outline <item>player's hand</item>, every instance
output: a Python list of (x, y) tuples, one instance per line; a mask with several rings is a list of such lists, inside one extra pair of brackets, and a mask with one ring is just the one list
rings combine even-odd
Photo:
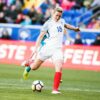
[(74, 31), (79, 32), (80, 31), (79, 27), (76, 27), (74, 30)]
[(29, 65), (35, 61), (32, 59), (28, 59), (24, 61), (23, 61), (21, 65), (21, 66), (25, 66), (26, 67), (31, 66)]

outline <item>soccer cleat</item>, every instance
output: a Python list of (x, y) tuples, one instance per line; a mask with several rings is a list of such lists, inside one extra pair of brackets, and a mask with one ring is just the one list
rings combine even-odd
[(60, 80), (60, 83), (64, 82), (62, 81), (64, 80)]
[(61, 94), (61, 92), (54, 90), (53, 89), (52, 94)]
[(23, 77), (26, 81), (28, 78), (29, 72), (27, 72), (26, 67), (23, 74)]

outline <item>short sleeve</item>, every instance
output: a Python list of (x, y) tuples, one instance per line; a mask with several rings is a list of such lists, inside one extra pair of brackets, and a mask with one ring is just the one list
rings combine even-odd
[(43, 31), (47, 32), (48, 31), (48, 27), (49, 23), (48, 21), (46, 22), (45, 22), (41, 29), (41, 31)]
[(63, 19), (61, 19), (61, 21), (63, 24), (64, 26), (66, 23), (64, 19)]

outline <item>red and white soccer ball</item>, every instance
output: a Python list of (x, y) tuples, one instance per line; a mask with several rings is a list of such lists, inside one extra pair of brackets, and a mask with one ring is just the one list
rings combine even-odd
[(35, 91), (41, 92), (44, 86), (44, 83), (43, 82), (39, 80), (35, 80), (34, 82), (33, 80), (32, 86), (32, 90)]

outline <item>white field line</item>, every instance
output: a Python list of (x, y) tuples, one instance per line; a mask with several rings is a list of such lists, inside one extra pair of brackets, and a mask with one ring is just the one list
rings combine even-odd
[[(31, 89), (31, 85), (26, 87), (26, 85), (22, 85), (24, 86), (17, 84), (9, 84), (5, 83), (7, 84), (3, 83), (0, 83), (0, 88), (3, 89), (3, 88), (6, 89), (10, 89), (8, 88), (13, 89), (25, 89), (23, 90), (27, 89)], [(65, 87), (67, 88), (64, 87), (60, 89), (63, 90), (70, 91), (74, 91), (87, 92), (96, 92), (100, 93), (100, 90), (94, 89), (88, 89), (76, 88), (72, 87), (74, 88), (70, 87)], [(43, 88), (46, 90), (51, 90), (53, 88), (49, 87), (47, 87), (47, 86)]]

